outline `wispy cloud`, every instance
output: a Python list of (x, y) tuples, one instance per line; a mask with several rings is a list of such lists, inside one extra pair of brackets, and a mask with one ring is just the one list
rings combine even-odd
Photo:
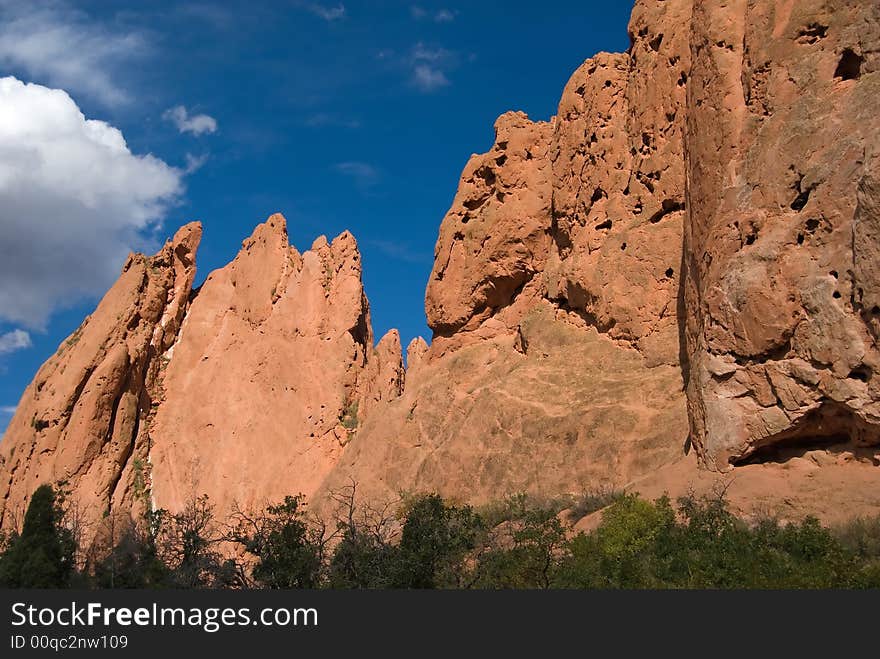
[(0, 406), (0, 415), (10, 416), (14, 415), (17, 409), (17, 406)]
[(450, 82), (443, 71), (427, 64), (415, 65), (413, 72), (413, 82), (419, 89), (425, 92), (430, 92), (449, 85)]
[(0, 355), (5, 354), (32, 347), (32, 342), (29, 333), (23, 330), (17, 329), (0, 335)]
[(304, 8), (310, 12), (326, 21), (331, 22), (345, 18), (346, 14), (345, 6), (341, 4), (334, 6), (326, 6), (315, 3), (305, 3)]
[(186, 153), (185, 156), (186, 164), (183, 170), (184, 174), (187, 175), (191, 174), (199, 170), (208, 161), (208, 154), (194, 155), (190, 153)]
[(145, 38), (142, 34), (113, 27), (92, 20), (84, 13), (71, 8), (66, 3), (49, 0), (30, 0), (26, 3), (15, 0), (0, 0), (0, 67), (9, 71), (19, 70), (30, 79), (92, 98), (108, 106), (118, 106), (131, 100), (130, 93), (119, 84), (121, 65), (135, 57), (144, 55), (149, 49)]
[(354, 183), (361, 191), (366, 192), (378, 183), (381, 177), (379, 170), (374, 166), (364, 162), (356, 161), (350, 161), (338, 163), (333, 167), (336, 171), (353, 179)]
[(457, 15), (458, 11), (443, 8), (438, 10), (429, 10), (417, 5), (410, 7), (410, 12), (413, 19), (421, 21), (428, 20), (438, 23), (446, 23), (454, 21)]
[(349, 118), (329, 113), (316, 113), (306, 118), (303, 123), (307, 126), (312, 128), (331, 127), (338, 127), (352, 129), (358, 129), (361, 125), (360, 120), (353, 118)]
[(170, 121), (177, 127), (180, 133), (190, 133), (197, 136), (207, 133), (214, 133), (217, 129), (217, 121), (212, 117), (206, 114), (202, 114), (190, 115), (186, 107), (182, 105), (178, 105), (167, 110), (163, 113), (163, 119)]
[(455, 54), (447, 49), (439, 47), (429, 47), (420, 41), (413, 47), (410, 58), (410, 63), (412, 67), (412, 80), (414, 85), (423, 92), (429, 93), (451, 84), (445, 69), (453, 65), (455, 61)]

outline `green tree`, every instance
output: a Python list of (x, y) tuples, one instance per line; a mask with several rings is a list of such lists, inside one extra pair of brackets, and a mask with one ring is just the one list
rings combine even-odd
[(110, 543), (109, 548), (94, 547), (100, 558), (92, 562), (92, 581), (97, 588), (160, 588), (172, 585), (172, 576), (169, 570), (159, 558), (152, 523), (152, 513), (148, 513), (140, 524), (130, 518), (110, 518), (108, 525), (106, 542)]
[(492, 523), (493, 529), (486, 548), (480, 552), (477, 570), (477, 584), (484, 588), (527, 589), (549, 588), (553, 585), (557, 569), (566, 547), (566, 530), (553, 506), (535, 504), (523, 493), (506, 498), (502, 509), (493, 515)]
[(394, 585), (401, 588), (426, 588), (461, 587), (467, 584), (467, 558), (485, 532), (483, 521), (470, 506), (447, 506), (439, 495), (431, 494), (418, 496), (405, 507), (405, 520), (398, 550), (398, 563)]
[(257, 584), (266, 588), (288, 589), (293, 588), (316, 588), (321, 581), (323, 569), (323, 534), (310, 527), (304, 516), (304, 496), (286, 496), (283, 503), (267, 507), (264, 515), (253, 517), (238, 511), (231, 536), (232, 540), (243, 546), (248, 552), (258, 559), (252, 573)]
[(63, 511), (61, 502), (50, 485), (41, 485), (32, 495), (25, 517), (21, 534), (11, 538), (6, 549), (0, 557), (0, 585), (9, 588), (62, 588), (67, 586), (74, 567), (73, 560), (75, 545), (71, 532), (62, 526)]

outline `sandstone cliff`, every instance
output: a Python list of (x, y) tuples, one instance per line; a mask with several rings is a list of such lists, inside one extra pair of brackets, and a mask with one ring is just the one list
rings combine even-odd
[(195, 222), (184, 227), (152, 258), (134, 254), (127, 260), (120, 277), (95, 310), (42, 367), (24, 393), (0, 447), (0, 513), (4, 527), (20, 523), (30, 494), (42, 483), (59, 484), (72, 491), (81, 508), (85, 525), (93, 526), (114, 507), (132, 508), (143, 504), (149, 448), (149, 423), (163, 394), (163, 368), (185, 312), (195, 272), (194, 256), (201, 237), (201, 226)]
[(872, 104), (880, 85), (880, 5), (866, 0), (730, 0), (640, 0), (632, 13), (629, 52), (597, 55), (580, 65), (563, 91), (556, 116), (545, 123), (511, 111), (497, 119), (492, 149), (469, 158), (438, 238), (424, 306), (433, 341), (412, 340), (404, 373), (400, 336), (394, 330), (374, 344), (357, 246), (348, 232), (301, 253), (289, 245), (284, 219), (277, 214), (256, 229), (234, 261), (191, 292), (199, 227), (188, 225), (153, 259), (135, 255), (96, 311), (44, 366), (26, 393), (0, 448), (0, 516), (11, 525), (36, 483), (61, 481), (96, 513), (147, 504), (175, 509), (192, 496), (207, 493), (220, 508), (257, 505), (302, 491), (321, 508), (333, 492), (355, 480), (365, 499), (392, 499), (404, 491), (429, 490), (478, 503), (522, 490), (553, 495), (602, 484), (640, 488), (647, 494), (712, 488), (720, 472), (735, 469), (737, 506), (822, 514), (880, 509), (880, 393), (876, 379), (880, 325), (880, 122)]
[(687, 264), (687, 335), (691, 379), (688, 394), (693, 439), (710, 467), (724, 469), (759, 450), (792, 441), (829, 442), (880, 443), (880, 388), (873, 376), (878, 367), (877, 330), (877, 149), (880, 144), (880, 118), (872, 104), (880, 91), (880, 6), (875, 2), (753, 2), (739, 1), (724, 3), (695, 2), (688, 140), (689, 208), (685, 249)]
[(679, 459), (688, 431), (680, 358), (679, 294), (685, 195), (684, 135), (688, 49), (690, 2), (639, 3), (629, 28), (634, 44), (629, 54), (601, 54), (584, 62), (564, 89), (557, 116), (548, 122), (532, 122), (522, 113), (509, 112), (497, 119), (493, 149), (469, 159), (452, 206), (442, 222), (426, 296), (426, 315), (435, 338), (408, 379), (403, 397), (389, 405), (380, 418), (368, 418), (323, 486), (322, 495), (356, 480), (365, 498), (391, 498), (399, 491), (427, 489), (473, 501), (487, 501), (518, 490), (550, 494), (577, 491), (599, 483), (621, 485)]

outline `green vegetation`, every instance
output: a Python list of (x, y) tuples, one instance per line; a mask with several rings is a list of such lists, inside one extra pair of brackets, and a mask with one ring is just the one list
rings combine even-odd
[[(769, 517), (749, 524), (732, 514), (723, 496), (650, 501), (611, 490), (592, 491), (582, 496), (542, 500), (520, 494), (480, 510), (450, 502), (435, 494), (417, 495), (378, 509), (358, 503), (355, 484), (332, 496), (338, 507), (332, 525), (308, 514), (303, 496), (292, 496), (255, 514), (237, 510), (227, 519), (219, 522), (207, 497), (196, 498), (175, 515), (161, 509), (134, 520), (109, 514), (87, 553), (76, 553), (71, 512), (48, 485), (35, 491), (20, 532), (0, 537), (0, 585), (9, 587), (182, 588), (479, 588), (496, 589), (578, 588), (599, 589), (688, 588), (880, 588), (880, 518), (858, 519), (832, 530), (812, 518), (786, 524)], [(569, 523), (583, 512), (600, 508), (604, 512), (594, 532), (574, 532)]]
[(354, 431), (357, 427), (359, 422), (358, 415), (359, 404), (357, 400), (352, 402), (349, 402), (344, 405), (340, 422), (343, 427), (350, 431)]
[(14, 533), (3, 538), (4, 549), (0, 557), (0, 587), (13, 588), (58, 588), (68, 585), (72, 571), (75, 543), (71, 532), (62, 525), (63, 503), (50, 486), (44, 485), (37, 488), (31, 498), (20, 534)]

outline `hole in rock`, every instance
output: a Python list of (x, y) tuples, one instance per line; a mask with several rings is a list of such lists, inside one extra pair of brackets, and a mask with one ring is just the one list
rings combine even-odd
[(595, 226), (596, 231), (597, 230), (604, 230), (611, 229), (613, 224), (611, 219), (608, 219), (603, 222)]
[(498, 166), (502, 166), (506, 163), (507, 159), (507, 155), (503, 155), (498, 157), (495, 161)]
[(627, 243), (625, 242), (623, 243), (622, 243), (620, 247), (621, 251), (625, 251), (627, 248)]
[(591, 198), (591, 203), (595, 203), (602, 199), (607, 197), (607, 195), (601, 187), (597, 187), (594, 192)]
[(847, 48), (843, 52), (840, 60), (833, 76), (842, 80), (856, 80), (860, 78), (861, 74), (861, 68), (865, 58), (856, 53), (851, 49)]
[(496, 181), (496, 176), (492, 169), (487, 166), (484, 166), (477, 170), (476, 175), (483, 179), (488, 186), (493, 186)]
[(672, 278), (674, 275), (674, 269), (672, 268), (668, 268), (665, 272), (666, 277), (668, 278)]
[(834, 299), (840, 299), (841, 297), (841, 293), (838, 291), (834, 291), (833, 296)]
[(658, 51), (662, 43), (664, 35), (661, 33), (654, 37), (649, 43), (650, 47), (656, 52)]
[(799, 192), (796, 197), (792, 202), (790, 206), (792, 210), (799, 212), (806, 206), (809, 200), (812, 188), (808, 188), (805, 190), (800, 190), (800, 184), (799, 182), (797, 188)]
[(612, 83), (612, 81), (610, 80), (606, 80), (604, 84), (604, 85), (606, 88), (611, 87)]
[(829, 274), (835, 279), (837, 279), (839, 278), (839, 274), (836, 270), (832, 270)]
[(797, 244), (799, 245), (803, 245), (805, 238), (803, 233), (799, 233), (797, 237)]
[(812, 44), (826, 37), (828, 29), (828, 26), (813, 22), (804, 27), (799, 31), (797, 41), (803, 44)]
[(849, 379), (854, 379), (859, 380), (863, 382), (867, 382), (871, 379), (872, 375), (872, 370), (868, 366), (864, 365), (860, 365), (851, 371), (848, 376)]
[(729, 458), (730, 465), (770, 463), (784, 463), (793, 458), (802, 458), (813, 451), (820, 451), (832, 458), (847, 453), (857, 460), (870, 462), (879, 466), (876, 444), (880, 444), (880, 428), (870, 425), (859, 419), (843, 405), (827, 400), (819, 407), (801, 417), (792, 427), (763, 439), (753, 452), (745, 456)]

